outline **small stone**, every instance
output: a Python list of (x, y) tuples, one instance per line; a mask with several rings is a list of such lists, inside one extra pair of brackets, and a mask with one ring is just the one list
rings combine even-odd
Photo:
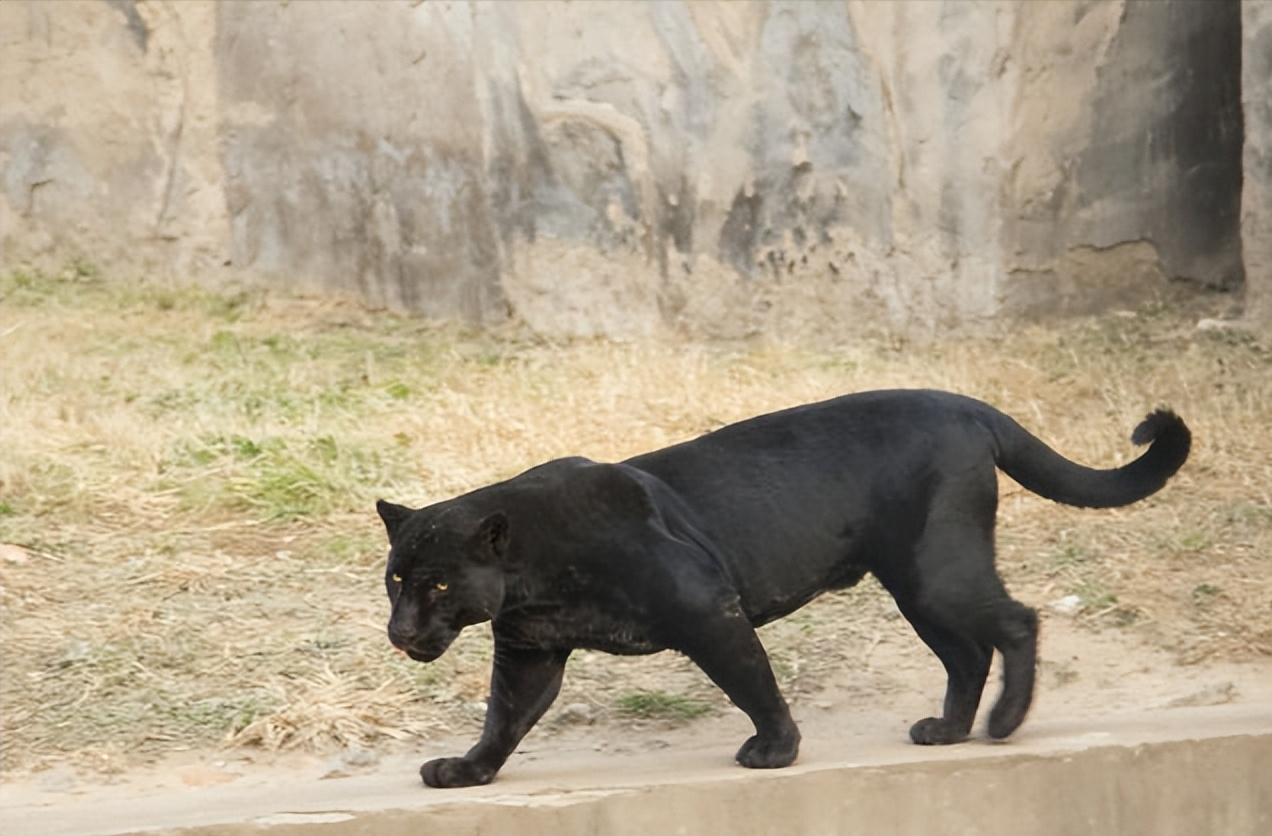
[(0, 558), (4, 563), (8, 563), (16, 565), (21, 565), (29, 562), (29, 554), (25, 549), (20, 546), (4, 543), (0, 543)]
[(92, 650), (92, 645), (88, 640), (80, 639), (72, 639), (68, 644), (65, 652), (62, 658), (62, 665), (68, 665), (85, 661), (90, 658)]
[(585, 703), (578, 702), (566, 705), (560, 712), (559, 717), (559, 721), (563, 723), (576, 724), (591, 724), (595, 719), (595, 713), (592, 707)]
[(1076, 595), (1068, 595), (1048, 603), (1048, 608), (1059, 614), (1068, 615), (1075, 613), (1082, 607), (1082, 601), (1080, 596)]
[(323, 780), (345, 778), (361, 773), (372, 771), (378, 766), (380, 759), (379, 753), (372, 749), (354, 746), (349, 748), (328, 762), (326, 772), (319, 777)]
[(341, 754), (339, 762), (348, 767), (358, 769), (364, 769), (378, 766), (380, 758), (379, 753), (372, 749), (359, 747), (351, 747)]
[(41, 774), (38, 780), (38, 786), (42, 791), (57, 793), (71, 793), (77, 788), (79, 781), (78, 776), (74, 769), (68, 766), (57, 766)]

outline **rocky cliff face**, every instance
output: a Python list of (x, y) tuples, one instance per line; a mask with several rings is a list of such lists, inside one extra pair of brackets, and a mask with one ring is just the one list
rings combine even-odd
[[(1176, 277), (1226, 289), (1241, 286), (1241, 241), (1251, 253), (1272, 236), (1248, 196), (1242, 228), (1242, 6), (1234, 2), (634, 3), (263, 2), (215, 4), (85, 0), (0, 3), (0, 139), (4, 265), (84, 256), (111, 270), (296, 283), (357, 292), (373, 302), (481, 322), (516, 316), (544, 333), (638, 337), (674, 330), (717, 336), (879, 329), (925, 334), (981, 329), (1006, 320), (1135, 301)], [(1267, 124), (1246, 148), (1245, 166), (1272, 180), (1249, 149), (1267, 145)]]
[(1247, 317), (1252, 324), (1272, 331), (1272, 3), (1245, 2), (1243, 6), (1243, 57), (1242, 72), (1245, 121), (1244, 170), (1241, 217), (1241, 235), (1247, 285)]

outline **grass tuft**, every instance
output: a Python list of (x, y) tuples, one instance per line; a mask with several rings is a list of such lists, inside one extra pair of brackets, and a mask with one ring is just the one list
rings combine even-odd
[(688, 697), (671, 694), (661, 691), (645, 691), (641, 690), (623, 694), (617, 699), (617, 707), (620, 714), (629, 718), (645, 720), (656, 720), (678, 724), (682, 724), (715, 713), (714, 707), (708, 703)]

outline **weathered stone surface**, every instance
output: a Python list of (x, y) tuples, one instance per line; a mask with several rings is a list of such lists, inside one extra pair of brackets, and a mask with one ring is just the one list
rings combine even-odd
[(1241, 233), (1247, 285), (1247, 319), (1252, 324), (1272, 331), (1272, 2), (1244, 2), (1242, 6), (1243, 48), (1243, 97), (1245, 117), (1244, 182), (1242, 205)]
[[(1245, 148), (1246, 201), (1242, 209), (1241, 4), (1229, 2), (678, 3), (255, 2), (218, 4), (83, 0), (0, 3), (0, 203), (5, 267), (87, 258), (108, 271), (302, 284), (360, 294), (375, 303), (486, 323), (516, 316), (543, 333), (644, 338), (671, 330), (726, 337), (886, 329), (920, 335), (982, 329), (1009, 320), (1136, 303), (1178, 277), (1224, 289), (1242, 286), (1241, 244), (1254, 257), (1267, 250), (1267, 115)], [(1245, 46), (1258, 51), (1266, 8), (1247, 1)], [(1254, 54), (1245, 67), (1245, 108), (1258, 109), (1259, 66)]]
[(217, 148), (222, 125), (217, 117), (211, 40), (216, 18), (216, 7), (206, 4), (6, 3), (0, 9), (0, 160), (3, 166), (0, 220), (5, 268), (30, 260), (52, 267), (71, 257), (84, 257), (112, 270), (183, 275), (210, 273), (225, 260), (228, 227), (224, 207), (224, 183)]
[[(1006, 309), (1023, 313), (1085, 312), (1143, 297), (1168, 278), (1187, 278), (1212, 288), (1239, 288), (1243, 279), (1239, 233), (1242, 122), (1238, 57), (1241, 50), (1239, 9), (1236, 3), (1134, 3), (1040, 4), (1020, 20), (1018, 44), (1024, 65), (1016, 105), (1020, 116), (1010, 157), (1022, 163), (1008, 178), (1009, 199), (1004, 243), (1019, 280), (1010, 284)], [(1070, 38), (1057, 38), (1055, 32), (1069, 30)]]
[(780, 770), (745, 770), (730, 764), (732, 752), (716, 742), (700, 749), (680, 745), (634, 753), (524, 759), (489, 786), (442, 792), (425, 789), (413, 778), (419, 756), (391, 757), (379, 772), (329, 780), (294, 772), (144, 793), (126, 785), (92, 793), (76, 787), (75, 775), (40, 790), (7, 793), (0, 810), (10, 831), (30, 836), (142, 836), (292, 836), (296, 834), (410, 836), (423, 832), (491, 836), (561, 836), (578, 833), (657, 834), (834, 836), (865, 833), (887, 836), (974, 834), (997, 836), (1114, 833), (1126, 836), (1265, 836), (1272, 824), (1272, 726), (1268, 703), (1160, 709), (1119, 717), (1089, 717), (1030, 725), (1031, 733), (1006, 744), (975, 741), (952, 747), (915, 747), (882, 730), (840, 739), (827, 748), (807, 739), (799, 764)]

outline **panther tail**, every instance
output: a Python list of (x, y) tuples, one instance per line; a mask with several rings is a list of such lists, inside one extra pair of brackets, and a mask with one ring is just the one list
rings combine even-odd
[(1191, 433), (1181, 418), (1171, 411), (1162, 409), (1149, 414), (1132, 433), (1133, 444), (1150, 444), (1146, 451), (1133, 461), (1121, 467), (1104, 470), (1082, 466), (1061, 456), (1006, 415), (996, 412), (991, 426), (998, 443), (996, 460), (999, 467), (1025, 488), (1046, 498), (1067, 505), (1092, 508), (1105, 508), (1127, 505), (1157, 492), (1186, 461), (1191, 448)]

